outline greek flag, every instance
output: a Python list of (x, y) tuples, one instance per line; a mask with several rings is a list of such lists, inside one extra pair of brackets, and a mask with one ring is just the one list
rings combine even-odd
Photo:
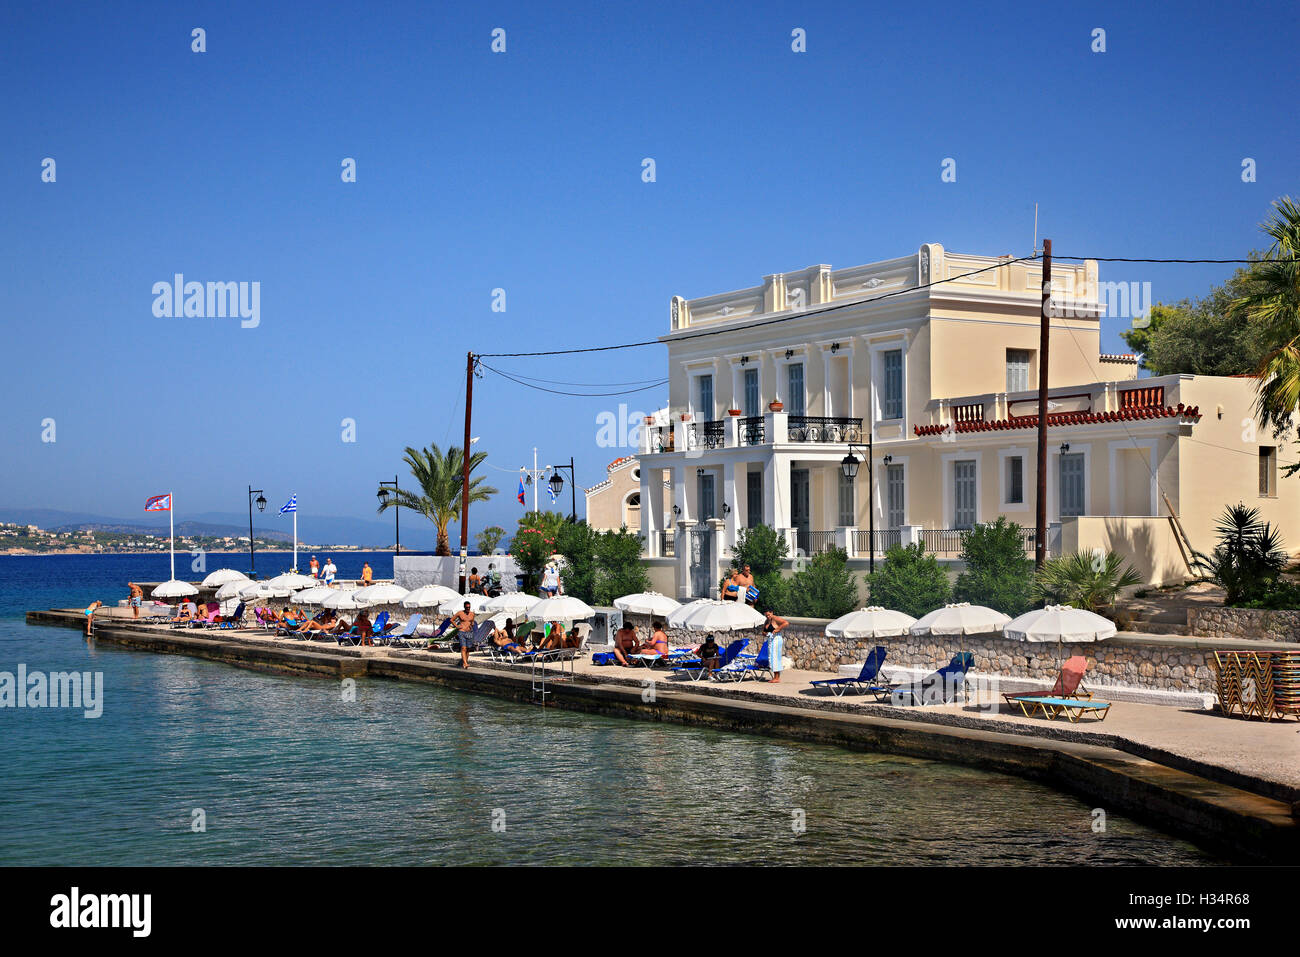
[(554, 504), (558, 497), (558, 493), (554, 487), (547, 483), (546, 487), (549, 494), (551, 503)]
[(279, 510), (280, 514), (291, 513), (296, 513), (297, 509), (297, 498), (295, 492), (290, 498), (288, 502)]

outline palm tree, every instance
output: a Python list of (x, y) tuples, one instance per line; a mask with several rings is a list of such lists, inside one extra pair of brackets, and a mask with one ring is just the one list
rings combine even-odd
[[(404, 456), (419, 489), (419, 493), (402, 489), (380, 503), (379, 512), (399, 506), (422, 514), (436, 525), (437, 532), (436, 555), (451, 555), (447, 527), (451, 521), (459, 519), (462, 502), (463, 452), (459, 446), (450, 446), (444, 454), (436, 443), (425, 449), (406, 448)], [(473, 452), (469, 458), (471, 476), (469, 498), (470, 503), (486, 501), (499, 490), (482, 484), (485, 479), (473, 477), (472, 473), (487, 457), (487, 452)]]
[(1273, 202), (1274, 212), (1260, 227), (1273, 241), (1264, 258), (1252, 267), (1246, 286), (1246, 294), (1234, 300), (1233, 308), (1259, 326), (1265, 335), (1266, 352), (1258, 372), (1257, 410), (1265, 423), (1279, 429), (1285, 428), (1300, 402), (1300, 254), (1300, 206), (1288, 196)]
[(1067, 604), (1094, 612), (1113, 603), (1118, 592), (1123, 588), (1141, 583), (1141, 577), (1115, 552), (1077, 551), (1071, 554), (1047, 560), (1037, 572), (1034, 589), (1037, 597), (1054, 603)]
[(1209, 555), (1199, 552), (1194, 553), (1196, 568), (1225, 589), (1225, 604), (1231, 606), (1262, 597), (1274, 586), (1288, 562), (1288, 555), (1279, 531), (1269, 523), (1260, 520), (1260, 510), (1242, 503), (1225, 509), (1216, 528), (1220, 542)]

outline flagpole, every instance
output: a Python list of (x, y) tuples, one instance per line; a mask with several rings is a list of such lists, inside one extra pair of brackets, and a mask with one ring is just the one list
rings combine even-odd
[(298, 569), (297, 563), (298, 555), (297, 522), (297, 510), (296, 506), (293, 513), (294, 539), (294, 549), (293, 572), (296, 573)]
[(174, 495), (168, 492), (169, 506), (169, 542), (171, 566), (171, 580), (175, 580), (174, 541)]

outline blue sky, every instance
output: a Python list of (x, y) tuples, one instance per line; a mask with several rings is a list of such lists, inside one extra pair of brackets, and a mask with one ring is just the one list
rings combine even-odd
[[(1055, 12), (1040, 3), (867, 10), (860, 4), (639, 4), (167, 4), (37, 6), (0, 11), (0, 76), (4, 82), (0, 255), (5, 351), (0, 504), (139, 516), (146, 496), (171, 489), (184, 510), (242, 512), (248, 482), (278, 502), (296, 491), (304, 513), (373, 517), (375, 482), (401, 471), (401, 448), (461, 441), (465, 353), (560, 348), (654, 337), (667, 329), (669, 300), (754, 285), (762, 275), (823, 262), (839, 267), (907, 254), (927, 240), (961, 252), (1027, 254), (1038, 201), (1040, 230), (1062, 255), (1237, 258), (1255, 245), (1271, 200), (1300, 186), (1293, 5), (1253, 4), (1248, 12), (1205, 4), (1086, 4)], [(474, 433), (496, 467), (576, 457), (580, 485), (594, 484), (623, 449), (597, 446), (596, 416), (605, 410), (654, 408), (665, 390), (615, 399), (553, 397), (488, 376), (476, 383)], [(180, 272), (192, 280), (261, 282), (261, 325), (244, 330), (236, 319), (155, 318), (151, 286)], [(662, 346), (577, 359), (497, 360), (502, 368), (559, 382), (641, 382), (665, 374)], [(1102, 279), (1150, 281), (1157, 301), (1201, 294), (1231, 271), (1225, 266), (1103, 267)], [(501, 495), (472, 514), (472, 530), (490, 521), (514, 528), (516, 476), (487, 469)], [(1117, 319), (1104, 324), (1103, 347), (1122, 352)], [(940, 182), (943, 158), (957, 159), (957, 183)], [(356, 158), (357, 183), (340, 181), (342, 158)], [(1257, 183), (1241, 182), (1242, 158), (1257, 160)], [(642, 158), (656, 159), (657, 183), (641, 182)], [(507, 53), (490, 52), (494, 27), (506, 29)], [(807, 30), (807, 53), (791, 52), (793, 28)], [(192, 28), (206, 29), (206, 53), (191, 52)], [(41, 182), (43, 158), (56, 159), (57, 182)], [(1106, 53), (1090, 52), (1095, 27), (1106, 29)], [(491, 311), (492, 289), (506, 289), (506, 313)], [(43, 419), (56, 420), (56, 442), (41, 442)], [(342, 419), (356, 420), (356, 442), (342, 442)]]

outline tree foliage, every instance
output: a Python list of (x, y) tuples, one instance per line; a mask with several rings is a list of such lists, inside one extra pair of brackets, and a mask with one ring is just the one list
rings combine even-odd
[(871, 604), (900, 611), (917, 618), (950, 602), (951, 588), (948, 577), (933, 555), (926, 553), (920, 542), (910, 545), (893, 545), (886, 551), (883, 564), (873, 573), (866, 575)]
[[(378, 512), (399, 506), (423, 515), (434, 523), (437, 532), (436, 555), (450, 555), (447, 528), (450, 522), (459, 518), (462, 503), (463, 453), (459, 446), (449, 446), (444, 454), (435, 442), (428, 449), (405, 448), (404, 459), (410, 469), (418, 490), (399, 489), (380, 503)], [(498, 492), (496, 488), (485, 485), (483, 477), (474, 477), (473, 472), (487, 459), (487, 452), (471, 453), (469, 460), (470, 481), (469, 500), (471, 504), (485, 501)]]
[(957, 578), (954, 589), (954, 599), (987, 606), (1014, 617), (1029, 609), (1033, 603), (1033, 563), (1025, 556), (1023, 528), (999, 515), (995, 522), (977, 524), (962, 537), (962, 559), (966, 568)]
[(804, 617), (835, 619), (851, 611), (858, 605), (858, 588), (854, 577), (848, 570), (846, 552), (840, 549), (832, 549), (813, 556), (804, 569), (795, 574), (789, 583), (786, 596), (786, 613)]

